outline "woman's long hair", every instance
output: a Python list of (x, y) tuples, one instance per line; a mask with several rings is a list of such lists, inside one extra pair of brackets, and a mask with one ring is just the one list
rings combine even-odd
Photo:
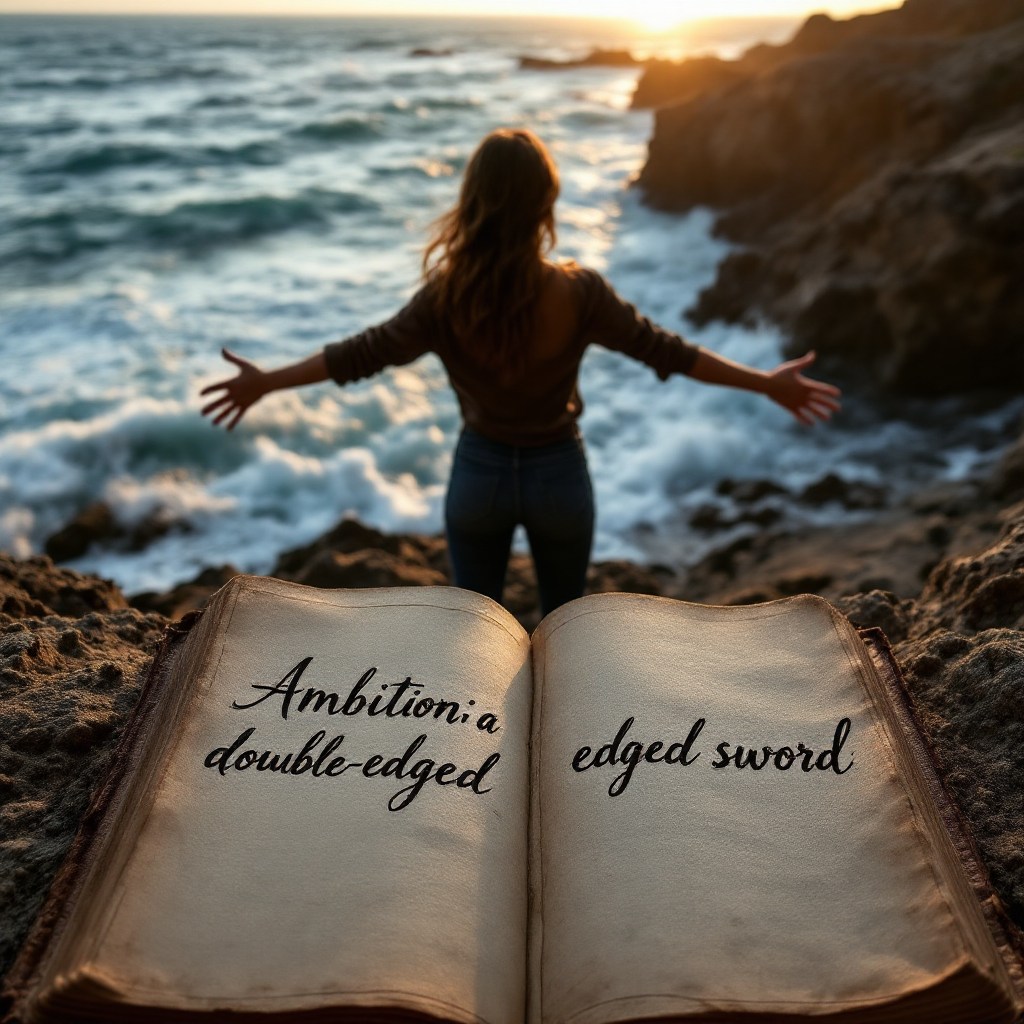
[(440, 313), (447, 319), (462, 349), (504, 374), (521, 367), (524, 346), (530, 332), (541, 285), (544, 253), (555, 244), (554, 204), (559, 191), (558, 171), (544, 144), (531, 131), (501, 129), (484, 138), (467, 165), (457, 206), (440, 218), (423, 257), (424, 275)]

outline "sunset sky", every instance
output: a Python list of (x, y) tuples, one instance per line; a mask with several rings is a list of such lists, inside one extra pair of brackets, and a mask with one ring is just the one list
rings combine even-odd
[(666, 28), (684, 21), (710, 17), (782, 15), (800, 15), (822, 10), (838, 16), (898, 5), (884, 0), (827, 0), (817, 3), (805, 0), (628, 0), (0, 0), (0, 13), (245, 14), (299, 15), (392, 14), (444, 15), (535, 15), (540, 14), (634, 19), (649, 28)]

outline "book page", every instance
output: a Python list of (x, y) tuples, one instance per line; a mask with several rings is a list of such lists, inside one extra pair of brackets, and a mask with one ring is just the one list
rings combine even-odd
[(63, 985), (105, 987), (117, 1002), (185, 1010), (297, 1011), (336, 1006), (411, 1012), (453, 1021), (519, 1024), (524, 1015), (528, 753), (531, 688), (528, 638), (511, 616), (485, 598), (446, 588), (327, 592), (251, 577), (234, 579), (216, 600), (229, 602), (201, 670), (198, 689), (160, 781), (155, 800), (111, 902), (111, 914)]
[(531, 931), (531, 1024), (596, 1024), (643, 1017), (744, 1013), (819, 1014), (887, 1002), (925, 988), (964, 967), (965, 947), (927, 839), (894, 767), (893, 754), (864, 688), (846, 624), (823, 600), (807, 596), (755, 607), (719, 608), (627, 595), (607, 595), (572, 603), (548, 618), (534, 638), (535, 703), (533, 845)]

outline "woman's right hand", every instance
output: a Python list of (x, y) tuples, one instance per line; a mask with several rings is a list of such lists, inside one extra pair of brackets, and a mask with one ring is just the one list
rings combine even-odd
[(202, 415), (213, 415), (212, 425), (219, 425), (224, 422), (227, 430), (233, 430), (249, 407), (271, 390), (268, 379), (270, 375), (251, 362), (223, 348), (222, 353), (224, 359), (236, 365), (240, 370), (235, 377), (202, 388), (200, 394), (205, 395), (220, 391), (225, 393), (202, 408)]

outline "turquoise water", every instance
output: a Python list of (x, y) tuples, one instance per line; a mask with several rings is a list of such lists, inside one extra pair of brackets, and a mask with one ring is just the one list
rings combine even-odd
[[(529, 125), (550, 144), (563, 173), (558, 254), (602, 269), (620, 292), (657, 320), (727, 355), (765, 367), (776, 362), (781, 340), (772, 328), (689, 330), (680, 312), (710, 280), (725, 247), (712, 237), (706, 210), (680, 218), (647, 210), (627, 184), (643, 164), (652, 114), (627, 110), (636, 71), (594, 68), (555, 74), (518, 71), (517, 54), (571, 55), (597, 44), (729, 52), (786, 25), (747, 22), (707, 27), (698, 36), (624, 40), (621, 26), (563, 21), (2, 18), (0, 39), (0, 547), (25, 556), (85, 503), (102, 498), (129, 524), (159, 509), (179, 526), (143, 552), (92, 551), (75, 566), (113, 577), (129, 591), (168, 586), (215, 562), (266, 572), (280, 550), (307, 541), (349, 511), (384, 529), (436, 530), (459, 416), (440, 364), (433, 357), (343, 389), (328, 385), (273, 396), (256, 407), (232, 436), (211, 428), (199, 415), (199, 387), (228, 374), (218, 355), (221, 345), (267, 365), (281, 364), (389, 316), (415, 288), (426, 226), (455, 200), (460, 171), (480, 136), (498, 125)], [(962, 475), (993, 453), (1019, 409), (1004, 407), (951, 427), (952, 415), (892, 419), (863, 408), (826, 429), (806, 431), (758, 397), (710, 389), (680, 378), (661, 384), (649, 369), (595, 349), (583, 366), (584, 423), (600, 507), (596, 555), (686, 559), (698, 556), (712, 540), (685, 527), (721, 477), (770, 477), (797, 490), (830, 469), (893, 489), (936, 477)], [(795, 523), (846, 514), (791, 505), (784, 512)], [(413, 58), (411, 49), (427, 46), (451, 55)]]

